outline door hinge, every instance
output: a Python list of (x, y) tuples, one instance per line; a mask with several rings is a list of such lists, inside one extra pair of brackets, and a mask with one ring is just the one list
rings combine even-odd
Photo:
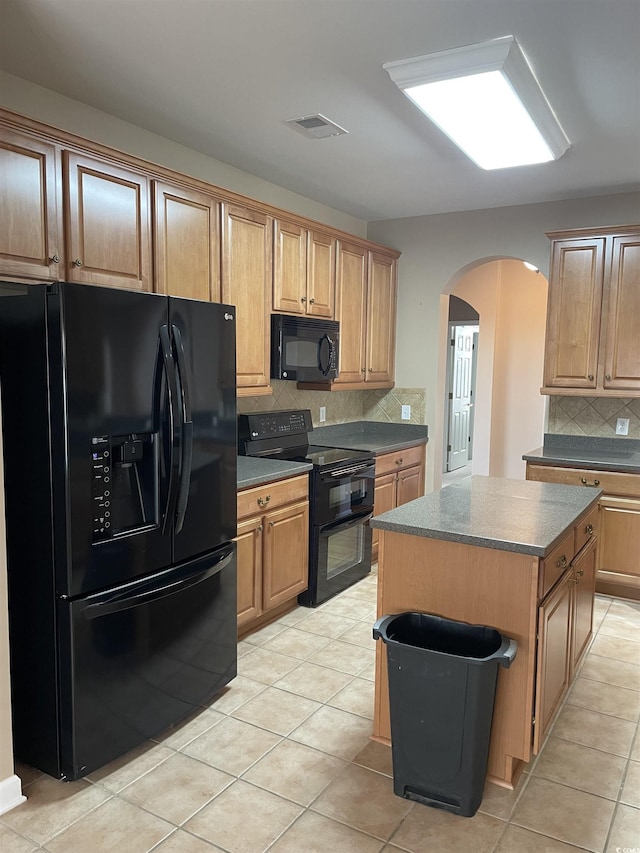
[(452, 400), (453, 398), (453, 392), (449, 392), (449, 400)]
[(450, 344), (453, 348), (455, 345), (455, 337), (454, 339), (450, 339)]
[(447, 445), (447, 452), (450, 452), (452, 448), (451, 449), (451, 445)]

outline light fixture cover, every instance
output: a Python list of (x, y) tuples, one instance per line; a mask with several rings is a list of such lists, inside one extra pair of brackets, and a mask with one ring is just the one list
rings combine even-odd
[(561, 157), (570, 144), (516, 39), (511, 35), (487, 42), (453, 49), (405, 60), (387, 63), (383, 66), (395, 84), (481, 168), (491, 169), (544, 162)]

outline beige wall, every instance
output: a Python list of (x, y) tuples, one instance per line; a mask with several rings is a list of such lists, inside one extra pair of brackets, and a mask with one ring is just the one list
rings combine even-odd
[(0, 71), (0, 106), (67, 131), (211, 183), (215, 185), (273, 205), (362, 237), (366, 236), (366, 222), (308, 199), (183, 146), (56, 93)]
[(463, 275), (483, 261), (491, 261), (503, 258), (529, 260), (548, 276), (549, 244), (545, 231), (637, 222), (640, 205), (640, 192), (545, 203), (376, 222), (369, 223), (368, 237), (402, 251), (399, 263), (398, 326), (396, 358), (396, 380), (399, 386), (426, 389), (426, 421), (429, 426), (430, 439), (427, 448), (427, 488), (432, 489), (440, 485), (444, 414), (443, 404), (446, 378), (447, 299), (442, 295), (451, 293)]

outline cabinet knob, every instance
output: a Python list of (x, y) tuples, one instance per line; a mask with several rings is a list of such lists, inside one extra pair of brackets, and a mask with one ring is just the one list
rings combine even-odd
[(594, 529), (592, 524), (587, 524), (585, 530), (586, 534), (589, 535), (589, 536), (593, 534), (593, 531)]
[(604, 376), (606, 381), (611, 381), (611, 375), (608, 374)]
[(366, 369), (363, 367), (361, 370), (361, 371), (363, 374), (366, 373)]
[(584, 571), (583, 569), (579, 569), (578, 571), (577, 569), (576, 575), (578, 578), (583, 576), (584, 575)]
[(83, 263), (81, 259), (77, 258), (73, 261), (73, 264), (77, 267), (82, 267)]
[(403, 458), (401, 457), (397, 459), (396, 458), (395, 463), (398, 465), (402, 464), (403, 460)]
[(257, 532), (260, 533), (264, 532), (263, 531), (263, 526), (261, 525), (260, 524), (257, 528)]
[(368, 368), (368, 369), (370, 373), (373, 372), (373, 368), (371, 367)]
[(595, 380), (594, 379), (594, 375), (590, 374), (588, 376), (588, 380), (591, 381)]
[(301, 301), (302, 303), (306, 303), (306, 297), (301, 297)]
[(309, 301), (312, 305), (314, 304), (316, 300), (314, 299), (310, 299)]
[(581, 478), (581, 483), (586, 486), (589, 487), (595, 487), (599, 486), (600, 482), (598, 479), (594, 479), (593, 483), (587, 483), (589, 482), (585, 478)]
[(266, 506), (270, 501), (271, 497), (270, 495), (266, 495), (264, 498), (260, 497), (258, 497), (257, 501), (258, 505), (262, 506)]
[(269, 528), (273, 528), (275, 523), (273, 521), (269, 521)]
[(566, 555), (562, 555), (560, 559), (556, 561), (556, 566), (559, 567), (563, 568), (567, 566), (568, 562)]
[(54, 254), (51, 259), (52, 262), (56, 264), (57, 264), (60, 262), (60, 258), (58, 254)]

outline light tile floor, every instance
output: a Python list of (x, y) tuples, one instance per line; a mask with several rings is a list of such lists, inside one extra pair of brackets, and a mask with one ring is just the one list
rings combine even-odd
[(416, 853), (559, 853), (640, 850), (640, 604), (597, 596), (594, 642), (541, 753), (522, 776), (515, 792), (487, 784), (480, 811), (470, 820), (393, 796), (390, 749), (371, 741), (375, 649), (370, 630), (375, 618), (375, 573), (316, 610), (298, 608), (239, 644), (239, 676), (210, 708), (84, 780), (66, 784), (19, 765), (28, 802), (0, 818), (0, 850), (5, 853), (45, 850), (51, 853), (208, 853), (212, 851), (290, 853), (371, 853), (401, 851)]

